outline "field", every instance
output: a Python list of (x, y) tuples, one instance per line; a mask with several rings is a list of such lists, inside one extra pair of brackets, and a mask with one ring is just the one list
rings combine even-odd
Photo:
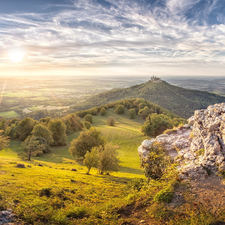
[(3, 117), (10, 118), (19, 116), (19, 114), (14, 111), (9, 111), (5, 112), (0, 112), (0, 116)]
[[(17, 140), (11, 141), (9, 148), (0, 151), (0, 178), (1, 195), (6, 202), (7, 207), (13, 208), (16, 213), (25, 221), (29, 223), (40, 224), (46, 224), (48, 220), (53, 224), (66, 224), (66, 217), (70, 218), (69, 222), (75, 223), (76, 219), (83, 217), (75, 214), (83, 213), (88, 215), (90, 221), (96, 220), (96, 214), (101, 214), (101, 218), (110, 216), (111, 220), (117, 219), (112, 215), (106, 215), (112, 204), (117, 205), (129, 201), (127, 184), (135, 178), (144, 178), (140, 165), (137, 149), (141, 142), (146, 138), (140, 132), (140, 127), (145, 121), (139, 117), (134, 120), (127, 119), (127, 115), (116, 115), (112, 110), (108, 110), (105, 117), (99, 116), (95, 116), (93, 126), (100, 130), (107, 141), (111, 142), (118, 147), (121, 168), (119, 172), (114, 172), (109, 175), (99, 175), (97, 169), (91, 169), (91, 175), (86, 174), (86, 167), (83, 166), (82, 160), (73, 158), (68, 151), (69, 146), (51, 148), (51, 153), (42, 155), (41, 157), (33, 157), (31, 162), (25, 162), (18, 158), (16, 154), (22, 152), (21, 142)], [(106, 125), (106, 119), (111, 115), (115, 117), (116, 123), (116, 127), (110, 127)], [(79, 136), (79, 132), (68, 136), (68, 144), (75, 138)], [(16, 168), (17, 163), (24, 163), (27, 168)], [(40, 195), (47, 190), (51, 190), (50, 196)], [(70, 170), (73, 168), (76, 169), (76, 172)], [(79, 220), (81, 225), (84, 221)]]

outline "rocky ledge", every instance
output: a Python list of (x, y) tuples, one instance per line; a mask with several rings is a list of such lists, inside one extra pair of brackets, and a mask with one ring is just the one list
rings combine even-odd
[(143, 141), (138, 150), (141, 160), (145, 160), (150, 150), (151, 152), (151, 147), (154, 142), (158, 142), (163, 145), (168, 155), (172, 157), (175, 162), (179, 163), (178, 167), (180, 179), (204, 179), (211, 173), (225, 172), (225, 103), (210, 105), (207, 109), (196, 110), (193, 116), (189, 119), (187, 124), (166, 134), (159, 135), (154, 139)]

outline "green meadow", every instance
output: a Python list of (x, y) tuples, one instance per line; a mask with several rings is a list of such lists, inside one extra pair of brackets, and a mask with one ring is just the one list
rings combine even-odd
[(19, 114), (14, 111), (8, 111), (4, 112), (0, 112), (0, 115), (1, 117), (12, 118), (19, 116)]
[[(52, 147), (50, 153), (44, 154), (40, 157), (33, 157), (31, 161), (22, 161), (16, 154), (22, 152), (21, 142), (18, 140), (11, 141), (8, 148), (0, 151), (0, 197), (5, 200), (0, 201), (0, 208), (6, 207), (12, 208), (17, 215), (24, 221), (31, 224), (88, 224), (88, 222), (97, 220), (94, 224), (108, 224), (106, 218), (110, 217), (109, 221), (114, 221), (118, 217), (113, 214), (106, 214), (111, 210), (111, 206), (121, 205), (130, 200), (128, 189), (128, 185), (134, 178), (145, 178), (140, 167), (140, 163), (137, 148), (146, 137), (141, 134), (140, 127), (145, 121), (139, 117), (133, 120), (128, 119), (127, 114), (123, 115), (116, 115), (111, 108), (105, 116), (94, 116), (94, 121), (93, 126), (99, 130), (107, 141), (117, 146), (117, 150), (120, 158), (120, 171), (111, 173), (110, 175), (99, 175), (97, 169), (92, 168), (89, 175), (86, 174), (87, 168), (83, 166), (82, 159), (72, 157), (69, 152), (69, 144), (73, 139), (78, 137), (80, 132), (77, 132), (68, 136), (68, 145), (64, 147)], [(113, 127), (106, 126), (106, 121), (109, 116), (114, 116), (117, 124)], [(27, 168), (16, 168), (17, 163), (24, 163)], [(70, 171), (75, 168), (78, 171)]]

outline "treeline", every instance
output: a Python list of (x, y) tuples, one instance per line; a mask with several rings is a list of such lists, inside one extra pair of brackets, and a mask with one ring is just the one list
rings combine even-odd
[[(5, 137), (9, 137), (11, 140), (18, 139), (23, 142), (22, 146), (26, 153), (25, 155), (30, 159), (31, 155), (35, 155), (47, 152), (49, 152), (50, 146), (63, 146), (67, 144), (67, 135), (77, 131), (82, 130), (83, 126), (82, 122), (81, 122), (79, 117), (74, 114), (70, 114), (61, 118), (53, 118), (49, 117), (43, 118), (38, 121), (28, 117), (21, 120), (16, 118), (9, 120), (2, 118), (0, 122), (0, 129)], [(22, 158), (24, 155), (22, 153)]]

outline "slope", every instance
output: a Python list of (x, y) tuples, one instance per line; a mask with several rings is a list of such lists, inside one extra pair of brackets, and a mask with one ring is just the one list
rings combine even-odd
[(70, 108), (75, 111), (85, 109), (96, 106), (102, 105), (111, 102), (121, 100), (129, 98), (142, 98), (146, 100), (159, 105), (163, 107), (184, 118), (187, 118), (193, 115), (194, 110), (205, 108), (209, 105), (217, 103), (225, 102), (225, 97), (221, 96), (211, 93), (203, 91), (192, 90), (179, 87), (171, 85), (165, 81), (157, 82), (152, 81), (148, 81), (148, 82), (138, 85), (133, 86), (128, 88), (120, 89), (116, 89), (96, 95), (92, 97), (86, 101), (81, 104), (83, 105), (77, 105)]

